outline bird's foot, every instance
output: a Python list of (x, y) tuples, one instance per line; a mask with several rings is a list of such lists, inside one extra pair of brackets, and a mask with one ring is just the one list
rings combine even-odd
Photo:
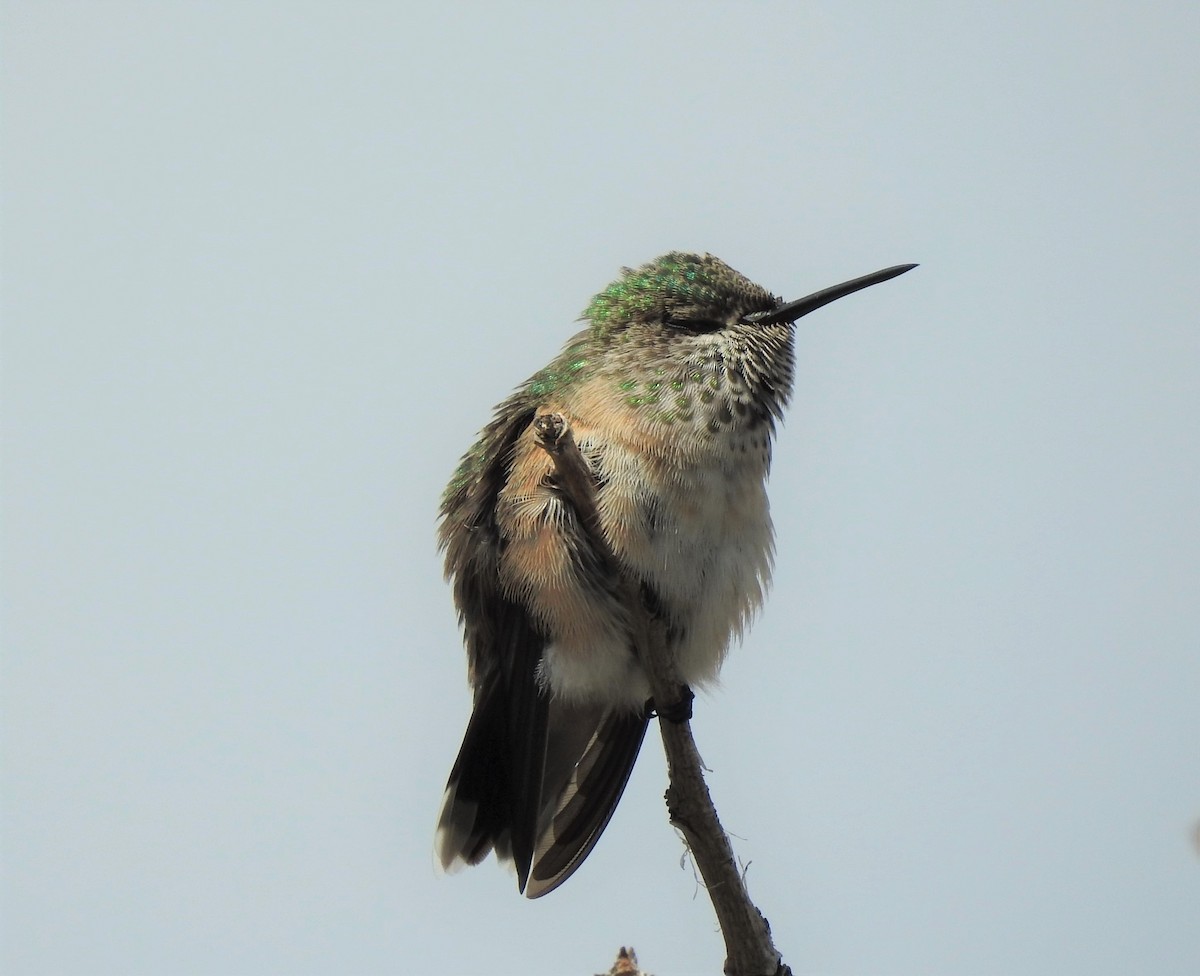
[(688, 685), (681, 685), (681, 697), (672, 704), (662, 707), (657, 706), (653, 698), (648, 700), (645, 707), (647, 718), (659, 717), (674, 724), (681, 724), (690, 720), (693, 714), (694, 693)]

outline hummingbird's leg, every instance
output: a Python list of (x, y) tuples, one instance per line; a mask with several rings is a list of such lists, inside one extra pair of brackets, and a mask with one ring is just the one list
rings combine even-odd
[(571, 428), (561, 413), (545, 412), (535, 416), (533, 426), (537, 444), (550, 455), (555, 464), (555, 472), (564, 495), (574, 506), (589, 533), (599, 531), (599, 518), (595, 499), (596, 487), (593, 477), (576, 446)]
[[(686, 684), (678, 685), (679, 697), (672, 703), (659, 708), (653, 698), (647, 700), (644, 707), (646, 718), (659, 717), (676, 724), (688, 721), (692, 718), (692, 703), (695, 696), (691, 688)], [(646, 614), (651, 618), (662, 622), (666, 630), (665, 635), (669, 644), (671, 640), (671, 628), (663, 612), (659, 595), (649, 583), (642, 581), (640, 588), (641, 604)]]
[[(569, 424), (560, 413), (546, 412), (536, 416), (533, 422), (537, 442), (553, 459), (560, 488), (576, 509), (593, 548), (614, 574), (620, 574), (617, 559), (603, 538), (595, 501), (595, 483), (575, 443)], [(657, 716), (677, 725), (691, 720), (694, 692), (687, 684), (677, 684), (680, 696), (673, 702), (660, 707), (652, 697), (645, 705), (646, 718)], [(653, 619), (659, 619), (657, 594), (644, 582), (639, 588), (626, 578), (627, 599), (631, 607), (637, 604), (647, 624)]]
[(561, 413), (543, 412), (534, 417), (533, 427), (537, 444), (549, 454), (554, 463), (558, 486), (565, 497), (576, 510), (591, 547), (616, 580), (619, 573), (617, 559), (604, 539), (596, 504), (596, 486), (594, 478), (575, 442), (571, 428)]
[(557, 453), (560, 449), (560, 444), (563, 438), (569, 431), (564, 417), (557, 413), (541, 413), (534, 418), (533, 425), (540, 445), (551, 454)]

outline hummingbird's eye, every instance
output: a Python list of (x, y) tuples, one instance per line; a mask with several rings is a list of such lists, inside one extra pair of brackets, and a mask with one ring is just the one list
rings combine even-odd
[(694, 318), (676, 316), (668, 313), (663, 316), (663, 324), (671, 329), (692, 334), (704, 334), (721, 330), (725, 326), (724, 322), (714, 319), (699, 317)]

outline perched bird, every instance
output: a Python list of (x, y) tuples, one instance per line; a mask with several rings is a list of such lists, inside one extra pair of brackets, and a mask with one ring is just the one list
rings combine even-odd
[(475, 706), (446, 789), (435, 842), (443, 868), (479, 863), (491, 850), (515, 864), (520, 890), (532, 899), (555, 889), (579, 867), (611, 818), (637, 757), (648, 723), (650, 690), (631, 638), (630, 608), (619, 597), (612, 566), (590, 546), (579, 515), (556, 483), (554, 465), (535, 432), (534, 419), (550, 411), (564, 418), (592, 475), (600, 530), (624, 577), (636, 583), (646, 610), (661, 621), (680, 676), (690, 687), (714, 680), (733, 636), (739, 635), (763, 600), (774, 554), (766, 485), (774, 428), (791, 393), (794, 321), (823, 305), (916, 267), (894, 266), (785, 304), (712, 255), (669, 253), (637, 269), (625, 269), (582, 313), (588, 326), (569, 341), (560, 355), (503, 402), (458, 467), (442, 499), (439, 538), (465, 638)]

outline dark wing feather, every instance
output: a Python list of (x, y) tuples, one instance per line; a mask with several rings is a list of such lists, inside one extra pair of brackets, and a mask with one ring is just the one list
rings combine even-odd
[(464, 629), (475, 699), (473, 714), (448, 782), (437, 834), (438, 857), (447, 869), (460, 860), (474, 865), (494, 847), (499, 856), (514, 860), (522, 889), (528, 877), (542, 804), (542, 774), (545, 758), (548, 700), (536, 679), (546, 639), (525, 609), (504, 593), (499, 582), (499, 559), (504, 544), (494, 520), (496, 498), (508, 475), (514, 441), (533, 419), (535, 406), (520, 392), (505, 403), (462, 462), (443, 500), (439, 535)]
[[(562, 717), (578, 732), (593, 729), (578, 759), (573, 762), (565, 783), (549, 796), (557, 801), (546, 810), (545, 824), (539, 837), (531, 874), (525, 893), (530, 898), (539, 897), (555, 889), (574, 873), (594, 847), (611, 818), (623, 793), (639, 753), (648, 723), (645, 714), (616, 711), (602, 713), (598, 726), (583, 715)], [(548, 787), (556, 770), (548, 763), (546, 776)], [(552, 736), (557, 717), (552, 713)]]
[[(504, 403), (460, 466), (443, 499), (439, 537), (464, 629), (475, 699), (473, 714), (448, 782), (437, 834), (437, 848), (443, 867), (478, 863), (492, 850), (515, 863), (521, 890), (531, 899), (546, 894), (567, 879), (590, 853), (616, 808), (636, 760), (648, 722), (637, 713), (611, 712), (603, 706), (552, 703), (539, 682), (538, 669), (548, 639), (531, 614), (501, 588), (499, 568), (505, 542), (495, 521), (497, 497), (509, 476), (515, 442), (536, 416), (536, 403), (524, 389)], [(573, 552), (579, 562), (599, 558), (594, 552)], [(591, 579), (603, 579), (603, 567), (589, 565)]]

